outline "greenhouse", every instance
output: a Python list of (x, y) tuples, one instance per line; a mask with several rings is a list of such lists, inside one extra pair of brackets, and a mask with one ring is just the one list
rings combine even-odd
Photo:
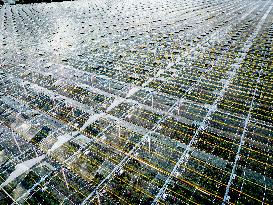
[(273, 12), (273, 0), (86, 0), (64, 1), (0, 1), (0, 205), (113, 205), (120, 204), (145, 205), (216, 204), (273, 205)]

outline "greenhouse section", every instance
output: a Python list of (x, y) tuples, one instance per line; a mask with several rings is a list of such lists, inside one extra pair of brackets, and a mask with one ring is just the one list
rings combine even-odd
[(29, 205), (139, 204), (146, 205), (203, 204), (207, 205), (216, 204), (273, 204), (273, 11), (273, 0), (267, 0), (122, 0), (80, 0), (74, 1), (12, 5), (5, 2), (0, 10), (0, 204)]

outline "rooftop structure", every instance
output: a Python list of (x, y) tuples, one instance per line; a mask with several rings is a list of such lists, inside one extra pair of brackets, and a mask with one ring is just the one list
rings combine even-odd
[(0, 204), (40, 205), (139, 204), (147, 205), (166, 204), (170, 205), (179, 204), (273, 204), (273, 49), (273, 1), (241, 0), (81, 0), (51, 3), (4, 5), (0, 8)]

